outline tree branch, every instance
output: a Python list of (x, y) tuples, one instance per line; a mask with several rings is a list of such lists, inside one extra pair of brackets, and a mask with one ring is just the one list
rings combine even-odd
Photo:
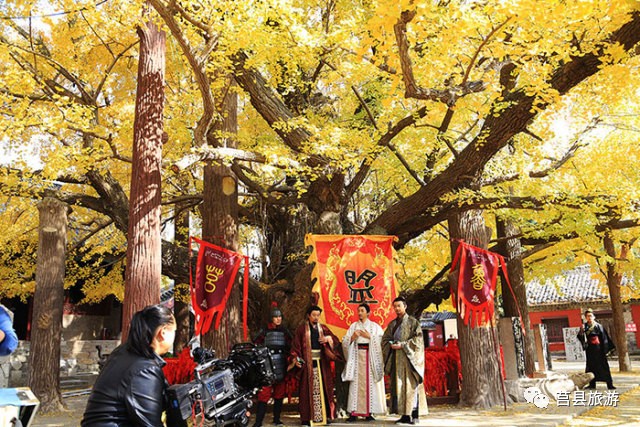
[(245, 174), (243, 169), (235, 162), (231, 167), (232, 171), (235, 173), (239, 180), (251, 190), (257, 194), (268, 203), (276, 205), (293, 205), (303, 201), (304, 200), (296, 196), (287, 196), (282, 193), (278, 193), (275, 195), (271, 194), (260, 185), (251, 179)]
[(124, 55), (128, 51), (140, 42), (138, 40), (127, 47), (116, 56), (114, 56), (113, 60), (107, 68), (104, 73), (104, 75), (97, 87), (95, 92), (94, 101), (97, 105), (97, 99), (102, 91), (102, 89), (111, 72), (117, 63)]
[[(438, 101), (450, 106), (454, 106), (458, 98), (463, 97), (469, 94), (484, 91), (486, 87), (484, 82), (480, 81), (474, 81), (470, 82), (465, 79), (461, 85), (442, 90), (421, 88), (417, 84), (413, 72), (412, 62), (409, 53), (409, 43), (406, 34), (406, 25), (417, 15), (415, 10), (403, 11), (398, 21), (394, 26), (394, 31), (398, 47), (403, 78), (405, 85), (405, 97), (426, 100)], [(504, 23), (493, 31), (489, 36), (493, 35)], [(478, 52), (477, 51), (470, 67), (473, 65)], [(468, 78), (468, 72), (465, 77)], [(483, 42), (482, 46), (487, 42)]]
[[(474, 139), (446, 169), (427, 184), (386, 210), (365, 228), (365, 233), (376, 233), (396, 235), (401, 239), (406, 238), (398, 235), (401, 229), (408, 235), (414, 232), (408, 227), (404, 224), (418, 216), (432, 206), (436, 205), (441, 197), (455, 189), (469, 186), (470, 180), (466, 176), (473, 176), (483, 169), (486, 163), (518, 133), (524, 131), (539, 111), (545, 109), (548, 105), (536, 105), (536, 109), (532, 108), (536, 99), (534, 95), (528, 95), (522, 90), (508, 94), (506, 98), (495, 102), (493, 111), (487, 116), (479, 133)], [(627, 51), (634, 47), (640, 40), (640, 11), (631, 13), (631, 19), (608, 37), (595, 52), (572, 58), (558, 67), (548, 80), (550, 86), (562, 95), (600, 70), (602, 66), (600, 58), (604, 51), (604, 45), (608, 43), (618, 43)], [(502, 111), (497, 115), (492, 112), (498, 109)]]
[(79, 90), (81, 95), (79, 96), (55, 81), (51, 80), (45, 80), (45, 82), (53, 89), (63, 93), (66, 95), (76, 99), (80, 103), (84, 105), (92, 105), (93, 97), (86, 91), (85, 86), (80, 80), (65, 68), (62, 64), (50, 57), (41, 53), (15, 44), (7, 43), (8, 45), (25, 52), (42, 58), (47, 62), (73, 85)]
[[(557, 159), (545, 168), (538, 171), (530, 171), (527, 175), (531, 178), (543, 178), (558, 170), (572, 158), (573, 158), (579, 149), (588, 145), (584, 143), (580, 143), (581, 138), (587, 133), (597, 127), (600, 122), (600, 118), (594, 118), (590, 124), (581, 132), (561, 158)], [(481, 187), (490, 186), (506, 182), (514, 181), (520, 178), (520, 173), (515, 173), (481, 181)]]
[(114, 223), (112, 220), (109, 220), (97, 226), (97, 227), (75, 242), (72, 246), (68, 248), (68, 252), (71, 253), (75, 252), (78, 248), (83, 247), (86, 241), (99, 232)]
[[(381, 136), (377, 143), (377, 146), (384, 147), (390, 147), (392, 139), (396, 136), (403, 130), (409, 126), (414, 125), (417, 121), (425, 116), (428, 111), (426, 107), (422, 107), (410, 115), (405, 117), (393, 126), (388, 129), (386, 133)], [(372, 162), (372, 159), (365, 159), (361, 164), (359, 169), (351, 181), (346, 188), (344, 198), (345, 201), (350, 199), (364, 181), (370, 170)], [(416, 174), (414, 177), (419, 183), (423, 181)], [(411, 167), (406, 169), (411, 172)]]
[(197, 146), (201, 146), (206, 144), (206, 137), (214, 120), (215, 110), (215, 104), (213, 96), (211, 92), (211, 82), (208, 74), (205, 68), (205, 56), (199, 58), (192, 48), (187, 38), (182, 31), (174, 16), (176, 12), (180, 14), (177, 3), (173, 1), (167, 6), (160, 0), (149, 0), (149, 2), (166, 23), (172, 34), (177, 41), (189, 63), (202, 98), (203, 106), (203, 112), (194, 129), (194, 141)]
[[(303, 152), (304, 143), (311, 138), (311, 134), (305, 129), (301, 127), (288, 125), (294, 116), (277, 94), (269, 87), (265, 79), (257, 70), (246, 67), (247, 54), (243, 52), (239, 52), (233, 57), (236, 71), (235, 78), (238, 83), (250, 96), (250, 101), (252, 105), (269, 125), (280, 137), (287, 146), (296, 152)], [(309, 160), (311, 165), (316, 166), (327, 162), (319, 156), (315, 155), (311, 155)]]

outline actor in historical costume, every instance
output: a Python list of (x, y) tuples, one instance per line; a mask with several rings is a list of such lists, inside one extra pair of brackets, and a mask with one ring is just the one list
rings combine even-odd
[(578, 338), (586, 352), (586, 367), (585, 372), (589, 372), (593, 373), (595, 377), (589, 384), (588, 389), (596, 389), (596, 381), (601, 381), (606, 382), (608, 389), (615, 389), (612, 382), (612, 378), (607, 358), (607, 354), (615, 348), (615, 346), (604, 327), (599, 323), (595, 321), (595, 316), (592, 309), (585, 310), (585, 317), (586, 321), (578, 334)]
[(342, 375), (343, 381), (350, 382), (347, 409), (350, 415), (347, 422), (355, 422), (360, 415), (368, 421), (374, 421), (373, 414), (386, 414), (386, 402), (384, 380), (384, 367), (381, 343), (383, 331), (379, 325), (368, 319), (370, 308), (368, 304), (363, 303), (358, 306), (358, 314), (359, 320), (351, 324), (342, 342), (343, 350), (346, 359), (346, 363)]
[(307, 320), (296, 329), (292, 343), (291, 356), (296, 366), (300, 368), (299, 389), (299, 410), (302, 425), (321, 425), (329, 423), (335, 417), (334, 386), (334, 380), (330, 362), (340, 357), (338, 352), (339, 340), (326, 326), (319, 323), (322, 308), (314, 305), (307, 310)]
[(424, 345), (422, 331), (419, 321), (406, 313), (406, 300), (402, 297), (398, 297), (392, 302), (397, 317), (389, 323), (382, 338), (382, 346), (385, 363), (385, 374), (390, 375), (391, 385), (391, 412), (402, 416), (396, 423), (409, 424), (415, 424), (420, 416), (428, 413), (425, 393), (423, 384), (424, 370)]
[(256, 418), (254, 427), (261, 427), (267, 411), (267, 404), (272, 396), (274, 400), (273, 411), (273, 424), (279, 427), (283, 425), (280, 417), (286, 390), (285, 377), (287, 373), (287, 361), (291, 348), (292, 336), (288, 329), (282, 325), (283, 318), (281, 310), (273, 303), (270, 315), (271, 320), (268, 324), (266, 329), (261, 330), (253, 340), (254, 344), (263, 345), (269, 349), (272, 358), (276, 380), (273, 385), (263, 387), (259, 392), (257, 396), (258, 402), (256, 410)]

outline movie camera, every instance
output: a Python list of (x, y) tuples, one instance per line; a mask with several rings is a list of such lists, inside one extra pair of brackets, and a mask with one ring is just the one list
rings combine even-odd
[(249, 342), (234, 345), (227, 359), (216, 359), (213, 351), (197, 347), (193, 352), (194, 361), (198, 364), (195, 369), (195, 379), (189, 383), (170, 386), (167, 391), (168, 405), (168, 425), (185, 425), (184, 420), (201, 413), (210, 425), (221, 426), (231, 425), (246, 426), (249, 421), (249, 409), (252, 405), (252, 398), (261, 387), (273, 384), (275, 380), (273, 364), (269, 350), (265, 347), (255, 346)]

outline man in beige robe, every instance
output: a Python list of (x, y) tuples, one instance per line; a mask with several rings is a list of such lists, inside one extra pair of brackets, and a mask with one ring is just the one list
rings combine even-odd
[(382, 346), (385, 363), (385, 374), (389, 375), (391, 380), (391, 412), (402, 416), (396, 423), (413, 425), (418, 421), (419, 415), (427, 414), (428, 411), (423, 383), (424, 369), (424, 345), (422, 331), (419, 321), (406, 313), (406, 302), (404, 298), (399, 297), (394, 300), (393, 305), (397, 318), (389, 323), (382, 338)]

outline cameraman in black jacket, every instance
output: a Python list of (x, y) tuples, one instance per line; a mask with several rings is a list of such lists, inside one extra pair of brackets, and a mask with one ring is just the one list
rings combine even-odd
[(176, 328), (176, 322), (170, 310), (162, 305), (153, 305), (144, 308), (133, 316), (127, 341), (113, 351), (97, 379), (89, 398), (81, 425), (83, 427), (161, 427), (165, 391), (168, 385), (161, 368), (166, 364), (160, 356), (172, 349)]

